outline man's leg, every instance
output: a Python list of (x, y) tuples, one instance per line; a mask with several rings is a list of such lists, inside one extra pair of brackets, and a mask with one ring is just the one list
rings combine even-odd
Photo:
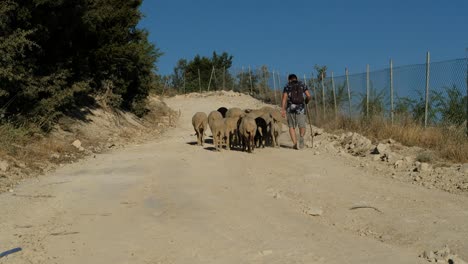
[(291, 113), (287, 113), (287, 118), (289, 130), (290, 136), (293, 144), (293, 148), (296, 148), (297, 150), (297, 141), (295, 128), (297, 125), (297, 123), (296, 114)]
[(298, 114), (297, 117), (297, 121), (299, 129), (300, 134), (299, 143), (299, 149), (301, 149), (305, 147), (304, 138), (306, 130), (305, 121), (305, 115), (303, 114)]
[(296, 132), (294, 127), (290, 127), (289, 130), (290, 136), (293, 143), (293, 147), (297, 147), (297, 141)]

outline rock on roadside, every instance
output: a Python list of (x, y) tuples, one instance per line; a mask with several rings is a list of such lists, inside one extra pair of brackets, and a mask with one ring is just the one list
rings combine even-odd
[(9, 170), (10, 166), (10, 165), (7, 161), (3, 160), (0, 160), (0, 171), (5, 172)]

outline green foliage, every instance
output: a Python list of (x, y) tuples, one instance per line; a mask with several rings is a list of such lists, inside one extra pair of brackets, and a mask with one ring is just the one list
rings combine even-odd
[[(47, 129), (59, 115), (85, 105), (92, 103), (92, 98), (104, 93), (112, 94), (107, 98), (112, 98), (110, 105), (142, 114), (145, 100), (153, 83), (153, 73), (156, 69), (154, 65), (161, 54), (147, 39), (148, 35), (146, 31), (136, 28), (142, 15), (138, 9), (142, 0), (71, 0), (67, 1), (45, 0), (27, 0), (21, 1), (5, 0), (0, 7), (0, 105), (3, 115), (10, 120), (21, 122), (32, 121)], [(102, 85), (106, 83), (113, 85)]]
[[(173, 87), (181, 91), (185, 84), (185, 92), (189, 92), (206, 91), (210, 85), (210, 90), (219, 90), (223, 88), (223, 75), (226, 81), (226, 85), (231, 84), (233, 80), (228, 70), (232, 65), (233, 56), (229, 55), (226, 51), (219, 55), (214, 51), (212, 57), (210, 58), (198, 55), (195, 56), (192, 60), (188, 61), (185, 59), (180, 59), (174, 69), (174, 72), (171, 76)], [(216, 71), (213, 73), (213, 68)]]
[(436, 106), (441, 115), (441, 121), (447, 124), (451, 124), (460, 125), (466, 120), (467, 115), (466, 111), (467, 101), (468, 100), (467, 96), (463, 96), (461, 91), (454, 85), (451, 87), (444, 87), (445, 92), (446, 96), (439, 94), (438, 99), (435, 103)]
[[(375, 89), (371, 83), (371, 86), (369, 90), (369, 118), (370, 118), (374, 116), (382, 115), (384, 112), (385, 107), (384, 109), (385, 101), (384, 103), (385, 95), (385, 91), (383, 90), (378, 91), (376, 88)], [(367, 116), (367, 94), (361, 94), (360, 96), (361, 98), (359, 106), (360, 107), (362, 116)]]

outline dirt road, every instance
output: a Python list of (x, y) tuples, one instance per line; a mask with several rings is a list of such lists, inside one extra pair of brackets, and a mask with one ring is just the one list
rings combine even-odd
[[(22, 251), (0, 259), (1, 263), (237, 263), (426, 263), (418, 256), (425, 250), (436, 250), (446, 244), (463, 258), (468, 260), (468, 198), (397, 181), (355, 166), (349, 157), (321, 149), (291, 150), (287, 134), (282, 135), (283, 149), (256, 149), (254, 155), (235, 151), (218, 153), (192, 144), (195, 140), (190, 120), (195, 111), (209, 111), (221, 106), (259, 107), (259, 103), (246, 96), (212, 96), (204, 98), (188, 98), (178, 97), (166, 100), (171, 107), (182, 112), (178, 127), (167, 132), (162, 139), (113, 151), (62, 168), (52, 174), (22, 184), (14, 192), (0, 195), (0, 252), (22, 246)], [(358, 208), (371, 206), (376, 208)]]

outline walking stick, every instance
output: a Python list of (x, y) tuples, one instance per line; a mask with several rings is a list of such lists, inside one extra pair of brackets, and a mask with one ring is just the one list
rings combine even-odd
[(311, 139), (311, 148), (315, 147), (314, 146), (314, 135), (313, 131), (311, 118), (308, 107), (308, 104), (306, 104), (306, 115), (307, 115), (310, 127)]

